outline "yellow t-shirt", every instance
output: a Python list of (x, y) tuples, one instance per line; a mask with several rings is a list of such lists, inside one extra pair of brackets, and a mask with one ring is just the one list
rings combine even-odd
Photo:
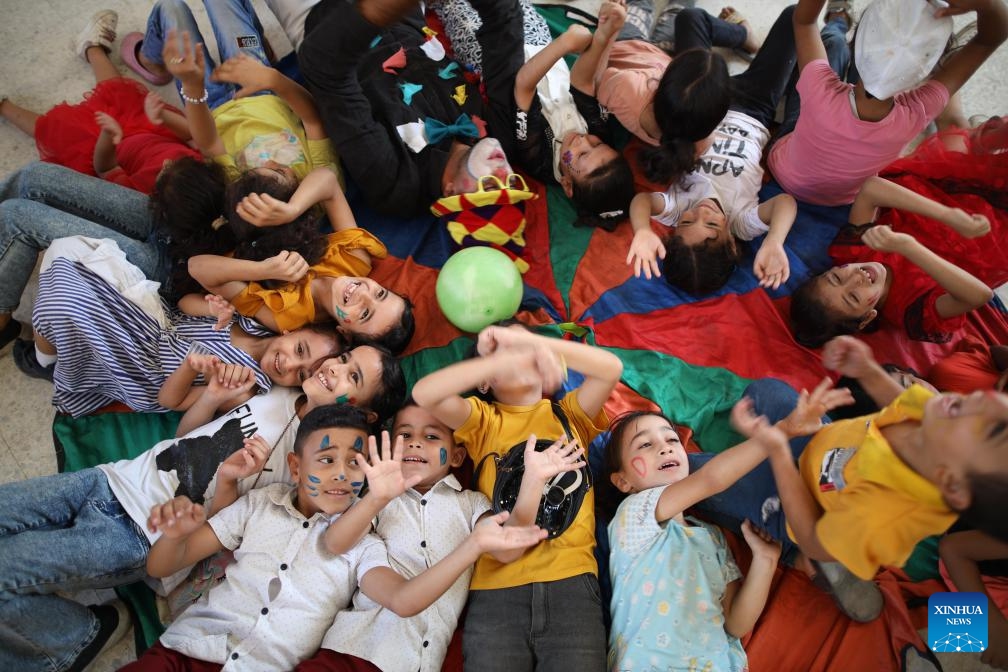
[(304, 278), (295, 283), (289, 283), (274, 289), (265, 288), (259, 282), (250, 282), (243, 291), (230, 300), (241, 315), (254, 316), (264, 305), (274, 314), (278, 328), (284, 331), (294, 330), (317, 320), (317, 314), (310, 289), (311, 281), (316, 277), (367, 276), (372, 268), (370, 263), (353, 254), (352, 250), (363, 249), (373, 257), (384, 258), (387, 254), (387, 248), (375, 236), (363, 229), (355, 228), (327, 235), (327, 247), (322, 259), (308, 270)]
[[(312, 169), (323, 166), (330, 166), (342, 180), (341, 170), (331, 143), (328, 139), (308, 140), (300, 120), (282, 99), (274, 95), (261, 95), (232, 100), (216, 108), (212, 111), (218, 134), (226, 148), (226, 154), (213, 157), (213, 161), (223, 166), (229, 181), (236, 180), (245, 169), (258, 165), (271, 157), (279, 163), (290, 166), (300, 182)], [(264, 154), (258, 162), (257, 154), (261, 150)]]
[[(594, 487), (587, 493), (572, 525), (557, 538), (541, 542), (512, 563), (504, 565), (485, 553), (477, 562), (470, 586), (472, 590), (506, 588), (537, 582), (553, 581), (588, 573), (597, 574), (598, 570), (593, 551), (595, 544)], [(456, 441), (463, 442), (476, 465), (488, 453), (504, 454), (516, 444), (524, 443), (533, 432), (538, 438), (553, 440), (560, 437), (564, 430), (559, 420), (555, 417), (550, 401), (545, 399), (532, 406), (513, 406), (484, 402), (476, 398), (468, 398), (472, 411), (466, 422), (455, 431)], [(604, 409), (590, 419), (581, 408), (575, 390), (564, 397), (559, 403), (580, 443), (585, 448), (609, 424)], [(492, 457), (484, 465), (478, 481), (478, 489), (491, 498), (496, 475)]]
[(934, 395), (921, 386), (913, 385), (877, 414), (828, 424), (816, 433), (801, 455), (799, 467), (803, 479), (824, 511), (815, 528), (817, 538), (826, 550), (853, 573), (863, 579), (871, 579), (882, 565), (903, 566), (917, 543), (926, 537), (944, 532), (958, 517), (945, 503), (938, 487), (912, 469), (895, 453), (880, 431), (881, 427), (921, 419), (925, 402)]

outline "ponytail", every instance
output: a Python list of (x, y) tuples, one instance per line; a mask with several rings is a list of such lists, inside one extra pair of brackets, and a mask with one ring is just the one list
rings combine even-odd
[(671, 183), (694, 168), (696, 163), (695, 143), (708, 137), (727, 114), (731, 98), (731, 81), (725, 61), (721, 56), (707, 49), (690, 49), (676, 56), (665, 70), (654, 96), (654, 115), (661, 134), (661, 146), (641, 153), (640, 162), (648, 179), (661, 183)]
[(601, 228), (610, 232), (628, 216), (630, 203), (635, 193), (633, 173), (626, 159), (621, 154), (609, 162), (600, 166), (582, 178), (573, 179), (571, 185), (571, 197), (577, 210), (577, 217), (574, 226)]

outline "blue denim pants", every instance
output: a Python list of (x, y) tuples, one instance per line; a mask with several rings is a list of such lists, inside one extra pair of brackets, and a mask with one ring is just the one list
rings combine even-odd
[(148, 198), (142, 193), (50, 163), (33, 162), (7, 176), (0, 184), (0, 313), (11, 313), (17, 308), (21, 295), (31, 276), (40, 252), (44, 251), (54, 239), (76, 235), (113, 239), (124, 252), (127, 258), (153, 280), (162, 280), (167, 276), (168, 263), (166, 254), (157, 242), (148, 210)]
[[(782, 542), (784, 562), (793, 561), (798, 547), (789, 539), (786, 531), (784, 513), (780, 505), (777, 489), (769, 461), (765, 461), (726, 490), (704, 500), (692, 508), (714, 522), (739, 532), (743, 520), (748, 519), (766, 530), (776, 539)], [(777, 379), (767, 378), (755, 381), (746, 388), (744, 395), (753, 400), (755, 413), (766, 417), (770, 423), (775, 423), (788, 415), (795, 407), (799, 394), (786, 383)], [(706, 453), (692, 453), (688, 455), (691, 473), (703, 467), (716, 454)], [(791, 438), (790, 445), (794, 460), (798, 459), (812, 436)], [(830, 420), (824, 416), (822, 421), (827, 424)]]
[[(168, 30), (173, 28), (189, 32), (193, 45), (202, 45), (205, 64), (204, 85), (208, 94), (208, 107), (213, 109), (231, 100), (239, 87), (230, 83), (212, 81), (210, 76), (216, 66), (190, 8), (183, 0), (157, 0), (149, 16), (145, 34), (140, 50), (143, 56), (153, 62), (163, 63), (162, 53)], [(222, 62), (243, 52), (269, 66), (263, 43), (263, 29), (249, 0), (203, 0), (212, 27)], [(180, 82), (175, 83), (181, 89)]]
[(145, 564), (150, 545), (143, 531), (124, 510), (110, 488), (105, 474), (95, 468), (0, 485), (0, 574), (0, 669), (22, 672), (66, 670), (98, 633), (99, 623), (89, 608), (55, 593), (112, 587), (135, 582), (145, 576)]
[(470, 592), (463, 636), (464, 669), (468, 672), (532, 672), (536, 670), (570, 670), (580, 672), (603, 672), (606, 664), (606, 638), (602, 614), (603, 607), (597, 578), (590, 573), (564, 579), (493, 590), (474, 590)]

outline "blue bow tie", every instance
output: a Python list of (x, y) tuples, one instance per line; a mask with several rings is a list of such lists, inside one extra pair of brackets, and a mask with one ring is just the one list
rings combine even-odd
[(438, 143), (447, 137), (463, 137), (475, 139), (479, 137), (479, 129), (467, 114), (463, 113), (451, 124), (445, 124), (439, 120), (427, 117), (424, 121), (425, 131), (427, 137), (428, 143), (433, 145)]

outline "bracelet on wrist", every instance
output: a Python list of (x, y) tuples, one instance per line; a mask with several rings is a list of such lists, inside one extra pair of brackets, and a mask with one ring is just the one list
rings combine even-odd
[(184, 102), (197, 105), (202, 104), (206, 104), (208, 100), (208, 91), (204, 88), (202, 95), (200, 97), (196, 98), (188, 96), (184, 91), (180, 91), (180, 95)]

